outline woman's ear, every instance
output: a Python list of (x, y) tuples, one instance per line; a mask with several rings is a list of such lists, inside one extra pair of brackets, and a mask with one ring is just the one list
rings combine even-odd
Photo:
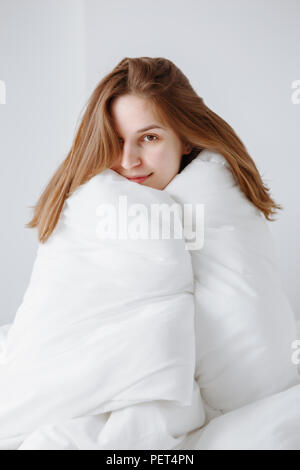
[(183, 144), (183, 155), (188, 154), (192, 151), (193, 148), (191, 144), (187, 143)]

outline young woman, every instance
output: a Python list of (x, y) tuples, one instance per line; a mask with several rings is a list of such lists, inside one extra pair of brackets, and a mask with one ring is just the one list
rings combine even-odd
[(241, 189), (249, 200), (261, 211), (268, 220), (281, 206), (275, 203), (261, 177), (254, 162), (241, 141), (229, 124), (205, 105), (203, 99), (197, 95), (187, 78), (172, 61), (162, 58), (139, 57), (141, 58), (125, 58), (106, 76), (102, 79), (91, 95), (72, 146), (67, 156), (50, 180), (35, 206), (33, 219), (26, 226), (32, 228), (37, 227), (40, 242), (44, 242), (49, 238), (57, 223), (65, 201), (75, 189), (106, 168), (111, 168), (127, 178), (147, 176), (147, 179), (135, 180), (144, 185), (162, 190), (173, 177), (198, 155), (202, 149), (211, 150), (224, 155)]
[[(0, 420), (0, 448), (41, 449), (170, 449), (182, 444), (186, 435), (210, 422), (216, 423), (193, 448), (217, 448), (225, 444), (229, 428), (231, 432), (231, 448), (237, 441), (250, 447), (269, 445), (265, 440), (269, 432), (273, 446), (272, 428), (288, 438), (289, 429), (295, 430), (300, 408), (297, 404), (299, 377), (290, 359), (290, 345), (296, 334), (294, 319), (282, 291), (276, 271), (266, 222), (280, 207), (272, 198), (247, 150), (229, 124), (207, 107), (175, 64), (164, 58), (124, 58), (101, 82), (92, 94), (70, 151), (47, 185), (35, 207), (33, 219), (26, 226), (38, 228), (39, 248), (30, 284), (5, 341), (0, 329)], [(123, 192), (134, 202), (147, 207), (153, 203), (202, 203), (206, 206), (204, 247), (187, 253), (183, 240), (98, 240), (95, 233), (96, 207), (99, 202), (114, 203)], [(220, 415), (239, 409), (245, 412), (224, 424), (226, 431), (218, 435)], [(247, 437), (249, 415), (262, 420), (250, 428), (261, 429), (256, 441)], [(270, 401), (251, 412), (246, 405), (270, 395)], [(293, 403), (297, 412), (288, 422), (283, 418)], [(288, 388), (286, 394), (275, 394)]]

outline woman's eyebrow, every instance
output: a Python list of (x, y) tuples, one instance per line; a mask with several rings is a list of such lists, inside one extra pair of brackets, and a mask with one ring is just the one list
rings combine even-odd
[(136, 133), (144, 132), (148, 130), (157, 128), (166, 130), (165, 128), (156, 124), (152, 124), (146, 127), (136, 131)]

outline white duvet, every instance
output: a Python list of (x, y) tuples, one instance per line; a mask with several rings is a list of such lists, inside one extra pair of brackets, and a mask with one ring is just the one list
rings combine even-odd
[[(292, 360), (292, 342), (300, 338), (295, 318), (283, 291), (278, 274), (275, 249), (265, 220), (240, 192), (222, 155), (204, 150), (161, 191), (131, 182), (109, 169), (99, 174), (75, 191), (67, 201), (58, 225), (46, 244), (40, 244), (29, 284), (13, 323), (0, 327), (0, 449), (171, 449), (300, 448), (300, 368)], [(105, 239), (99, 232), (99, 204), (106, 203), (116, 208), (120, 195), (126, 195), (128, 206), (138, 202), (148, 209), (154, 204), (204, 204), (204, 220), (199, 230), (204, 230), (204, 246), (198, 249), (189, 249), (185, 239)]]

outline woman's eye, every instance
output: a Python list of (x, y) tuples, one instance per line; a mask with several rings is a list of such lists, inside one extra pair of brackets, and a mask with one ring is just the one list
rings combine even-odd
[[(143, 136), (146, 137), (155, 137), (156, 141), (158, 139), (157, 136), (148, 134), (148, 135)], [(152, 141), (153, 141), (153, 140), (152, 139)]]
[[(158, 137), (154, 135), (148, 134), (149, 135), (144, 135), (143, 138), (148, 137), (152, 137), (156, 139), (154, 141), (153, 139), (151, 140), (147, 142), (152, 142), (158, 140)], [(123, 143), (123, 139), (121, 138), (119, 138), (120, 143)]]

